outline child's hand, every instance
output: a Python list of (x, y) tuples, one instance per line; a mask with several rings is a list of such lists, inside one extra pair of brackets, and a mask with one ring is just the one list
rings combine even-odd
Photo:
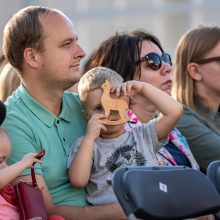
[(42, 163), (42, 161), (34, 157), (38, 154), (36, 153), (29, 153), (25, 155), (24, 156), (21, 161), (25, 164), (26, 168), (28, 168), (32, 167), (32, 166), (34, 162), (38, 163)]
[(142, 90), (143, 86), (143, 82), (132, 80), (130, 81), (128, 81), (123, 83), (119, 85), (113, 86), (111, 88), (111, 92), (116, 94), (118, 96), (127, 96), (129, 97), (136, 94), (137, 93), (138, 93)]
[(104, 124), (105, 124), (105, 120), (104, 119), (106, 118), (105, 115), (101, 114), (93, 114), (89, 121), (88, 121), (86, 134), (87, 138), (88, 136), (94, 140), (100, 136), (100, 132), (102, 128), (104, 131), (108, 131), (107, 130)]

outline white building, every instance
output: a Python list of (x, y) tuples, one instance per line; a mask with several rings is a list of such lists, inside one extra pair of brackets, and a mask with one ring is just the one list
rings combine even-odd
[(18, 10), (29, 5), (38, 5), (61, 9), (65, 14), (69, 16), (76, 25), (79, 37), (79, 41), (87, 53), (88, 55), (105, 39), (117, 31), (130, 29), (143, 28), (155, 34), (160, 39), (165, 50), (174, 55), (175, 47), (180, 37), (188, 30), (202, 24), (220, 25), (220, 18), (219, 14), (220, 4), (220, 0), (212, 0), (208, 1), (204, 0), (61, 0), (0, 0), (0, 12), (1, 16), (0, 23), (0, 39), (2, 42), (2, 34), (4, 26), (9, 18)]

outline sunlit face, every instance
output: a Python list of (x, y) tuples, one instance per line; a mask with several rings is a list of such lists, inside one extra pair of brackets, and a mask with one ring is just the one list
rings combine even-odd
[[(219, 85), (220, 79), (220, 61), (215, 61), (204, 64), (198, 64), (199, 68), (199, 71), (202, 77), (202, 78), (200, 81), (206, 89), (206, 91), (209, 95), (211, 97), (216, 97), (219, 101), (220, 91), (220, 83)], [(220, 56), (220, 41), (213, 50), (204, 57), (204, 58), (208, 58)]]
[(45, 49), (43, 52), (39, 52), (39, 56), (41, 61), (41, 68), (40, 70), (43, 84), (46, 80), (46, 84), (56, 87), (60, 86), (66, 89), (73, 85), (73, 84), (79, 80), (81, 76), (80, 72), (80, 63), (81, 59), (85, 56), (85, 52), (81, 47), (78, 42), (78, 38), (76, 30), (74, 25), (68, 18), (63, 15), (57, 14), (48, 14), (50, 15), (39, 17), (42, 24), (45, 36), (44, 39), (44, 45)]
[[(171, 89), (172, 85), (171, 74), (172, 66), (166, 63), (162, 62), (162, 67), (158, 70), (152, 70), (148, 65), (146, 61), (144, 61), (140, 64), (141, 66), (141, 73), (139, 72), (139, 68), (136, 69), (136, 72), (134, 76), (134, 80), (138, 80), (141, 81), (146, 82), (160, 89), (168, 94), (171, 94)], [(151, 52), (157, 53), (160, 57), (163, 54), (157, 45), (150, 41), (143, 41), (142, 43), (140, 55), (141, 58), (145, 56), (147, 54)]]
[[(92, 116), (94, 114), (104, 114), (104, 110), (101, 104), (101, 97), (103, 93), (102, 89), (96, 89), (94, 90), (89, 92), (86, 99), (85, 114), (88, 121)], [(106, 138), (110, 137), (113, 138), (118, 136), (123, 133), (124, 129), (124, 125), (122, 124), (120, 125), (106, 125), (107, 131), (105, 131), (101, 130), (101, 132), (100, 136), (103, 137), (103, 136)], [(111, 111), (109, 116), (108, 119), (108, 120), (115, 121), (119, 120), (120, 118), (118, 111)], [(115, 98), (112, 94), (111, 96)]]
[(9, 140), (7, 135), (1, 131), (0, 132), (1, 132), (0, 137), (1, 141), (0, 142), (0, 169), (1, 169), (7, 166), (6, 161), (9, 156), (11, 152), (11, 144)]

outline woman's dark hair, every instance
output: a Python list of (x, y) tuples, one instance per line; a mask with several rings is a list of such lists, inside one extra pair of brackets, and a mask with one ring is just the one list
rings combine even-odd
[(141, 46), (143, 41), (150, 41), (156, 44), (160, 48), (161, 52), (164, 52), (160, 42), (157, 37), (143, 30), (137, 30), (129, 32), (118, 32), (103, 42), (101, 44), (97, 49), (92, 55), (87, 64), (87, 70), (99, 66), (103, 66), (111, 69), (115, 71), (123, 77), (124, 81), (132, 80), (137, 66), (137, 61), (140, 60), (140, 52)]

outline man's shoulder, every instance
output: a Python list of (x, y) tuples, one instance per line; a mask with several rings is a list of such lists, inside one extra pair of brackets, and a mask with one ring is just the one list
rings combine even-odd
[(77, 100), (81, 100), (79, 98), (79, 94), (78, 93), (74, 93), (69, 91), (65, 91), (64, 93), (64, 97), (70, 97)]
[(6, 119), (9, 115), (10, 116), (14, 114), (18, 115), (23, 114), (23, 111), (26, 107), (23, 102), (21, 98), (17, 93), (12, 93), (14, 94), (10, 96), (5, 103), (7, 111), (7, 114)]
[(86, 122), (85, 118), (82, 113), (82, 105), (78, 94), (77, 93), (73, 93), (66, 91), (65, 90), (63, 97), (63, 112), (64, 112), (69, 115), (70, 118), (75, 121), (74, 125), (76, 122), (80, 122), (83, 127), (86, 128), (86, 126), (87, 122)]
[(65, 102), (73, 104), (74, 103), (78, 105), (81, 105), (81, 101), (80, 100), (79, 95), (78, 93), (74, 93), (67, 91), (65, 91), (63, 97), (63, 98), (65, 101)]

